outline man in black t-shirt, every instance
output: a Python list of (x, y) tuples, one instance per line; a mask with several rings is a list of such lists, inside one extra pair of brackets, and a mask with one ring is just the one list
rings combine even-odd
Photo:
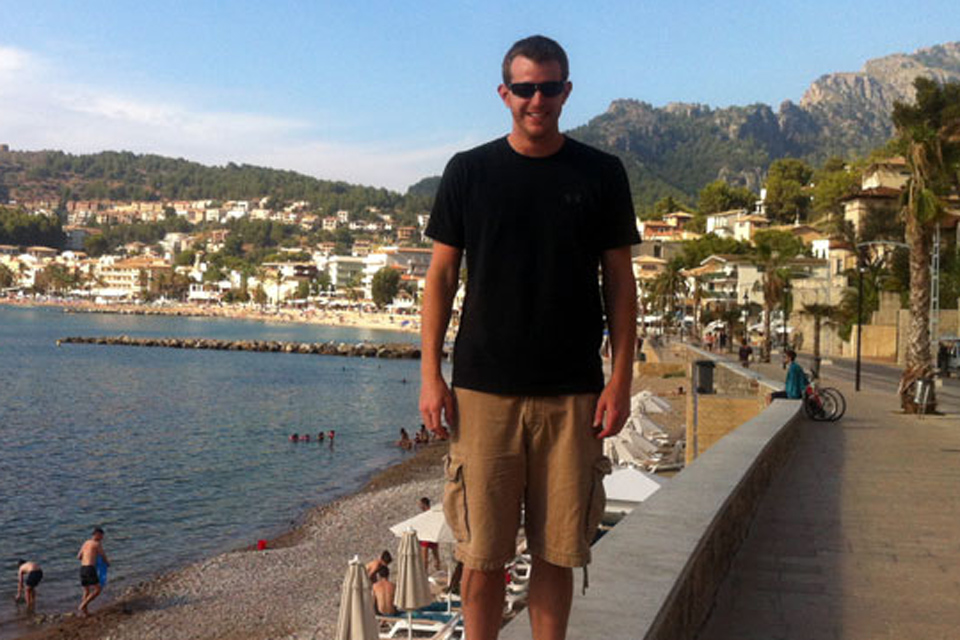
[[(602, 479), (610, 464), (602, 455), (602, 439), (620, 432), (628, 415), (636, 330), (636, 290), (629, 246), (640, 242), (627, 181), (621, 162), (614, 157), (568, 138), (559, 132), (559, 116), (571, 89), (566, 55), (555, 41), (536, 35), (514, 44), (503, 60), (503, 82), (497, 91), (513, 117), (511, 134), (455, 156), (445, 170), (426, 233), (435, 241), (423, 302), (421, 414), (428, 429), (446, 436), (443, 418), (452, 429), (444, 504), (445, 516), (458, 541), (457, 556), (464, 564), (462, 590), (467, 637), (477, 640), (497, 637), (504, 598), (503, 565), (513, 558), (521, 513), (533, 564), (528, 605), (535, 639), (564, 637), (572, 595), (572, 568), (588, 564), (592, 537), (603, 511)], [(464, 257), (467, 269), (466, 295), (454, 352), (453, 393), (441, 375), (441, 352)], [(611, 376), (605, 383), (599, 351), (605, 324), (611, 336)]]

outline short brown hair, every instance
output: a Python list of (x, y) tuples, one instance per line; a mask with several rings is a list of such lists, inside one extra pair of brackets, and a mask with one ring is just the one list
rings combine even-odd
[(522, 56), (540, 64), (552, 61), (558, 62), (561, 68), (561, 81), (567, 81), (569, 74), (569, 65), (567, 56), (564, 50), (556, 41), (541, 35), (535, 35), (520, 40), (513, 44), (504, 57), (502, 65), (502, 75), (504, 84), (510, 85), (511, 79), (511, 65), (515, 57)]

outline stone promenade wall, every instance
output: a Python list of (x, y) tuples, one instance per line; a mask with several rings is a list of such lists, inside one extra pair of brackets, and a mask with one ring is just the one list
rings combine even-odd
[[(567, 637), (571, 640), (604, 638), (662, 640), (693, 640), (708, 615), (717, 592), (741, 543), (746, 536), (756, 508), (772, 478), (791, 453), (796, 437), (795, 423), (800, 413), (800, 402), (787, 400), (775, 402), (716, 442), (597, 542), (593, 549), (589, 588), (584, 595), (577, 584)], [(528, 616), (519, 616), (500, 633), (503, 640), (517, 640), (530, 638)], [(778, 382), (765, 379), (751, 371), (742, 372), (755, 380), (758, 389), (782, 387)], [(714, 357), (695, 349), (691, 359)]]

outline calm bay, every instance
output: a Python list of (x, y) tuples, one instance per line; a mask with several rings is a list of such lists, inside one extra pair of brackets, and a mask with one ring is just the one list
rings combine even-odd
[[(0, 548), (0, 638), (16, 633), (14, 595), (17, 557), (40, 561), (46, 575), (39, 589), (38, 614), (69, 611), (79, 599), (76, 552), (95, 524), (106, 528), (105, 546), (113, 564), (108, 592), (115, 595), (137, 582), (195, 560), (280, 534), (308, 509), (358, 490), (373, 474), (405, 457), (393, 444), (401, 427), (416, 428), (419, 362), (307, 355), (56, 344), (56, 339), (71, 336), (201, 337), (238, 340), (417, 342), (416, 334), (309, 325), (182, 317), (66, 314), (57, 309), (0, 307)], [(336, 430), (335, 444), (316, 442), (317, 432)], [(288, 443), (292, 432), (312, 434), (311, 443)]]

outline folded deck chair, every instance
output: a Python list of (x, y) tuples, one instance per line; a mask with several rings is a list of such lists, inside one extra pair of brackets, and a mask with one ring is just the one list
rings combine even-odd
[(381, 615), (377, 617), (381, 624), (380, 638), (386, 639), (393, 638), (405, 638), (411, 630), (415, 636), (437, 637), (443, 630), (448, 629), (452, 630), (462, 623), (462, 615), (459, 611), (448, 613), (441, 611), (426, 611), (419, 609), (413, 613), (413, 618), (408, 618), (404, 612), (394, 616)]

